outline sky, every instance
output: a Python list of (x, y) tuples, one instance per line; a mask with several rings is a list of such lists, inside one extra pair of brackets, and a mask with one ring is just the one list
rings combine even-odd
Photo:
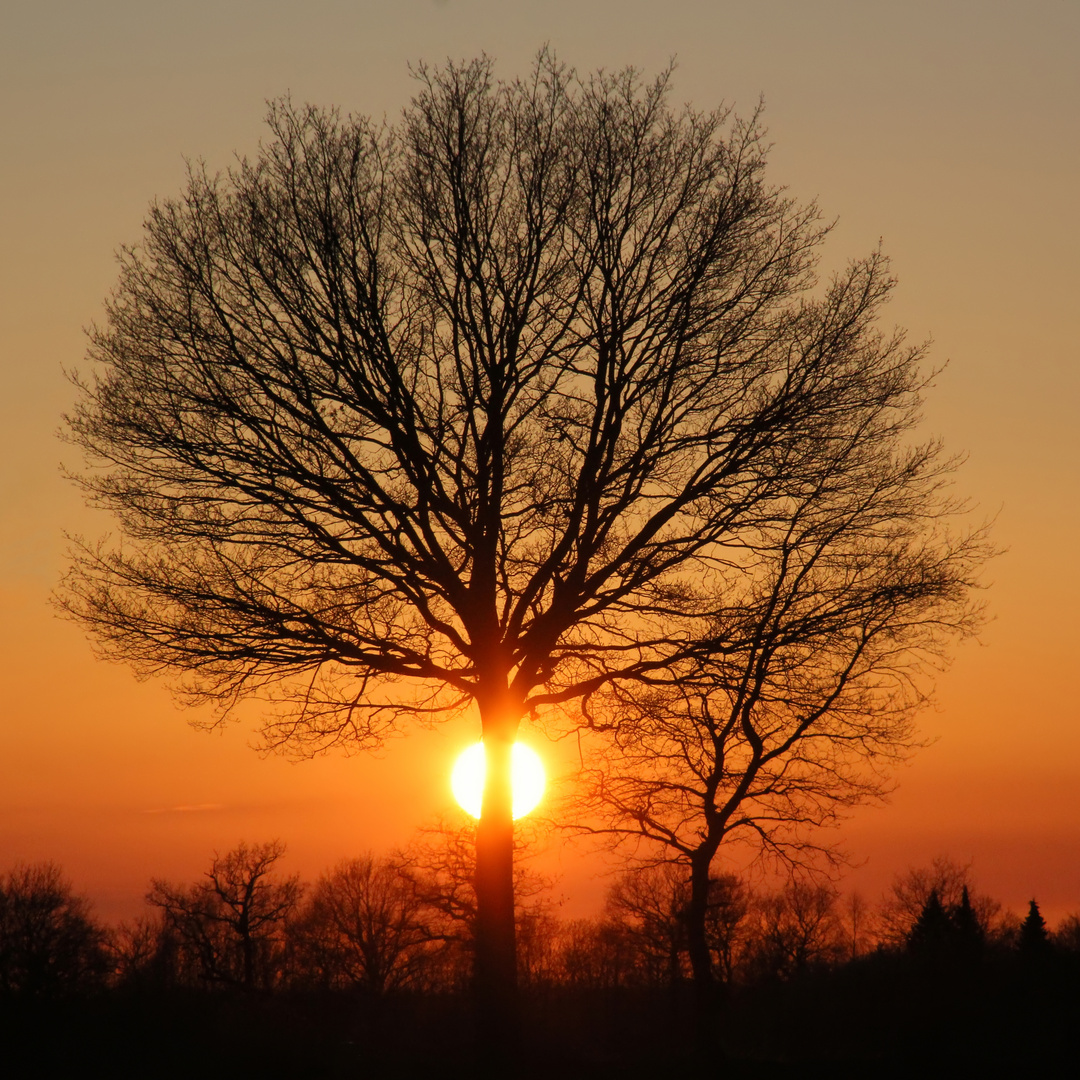
[[(762, 99), (772, 147), (768, 176), (837, 221), (822, 265), (827, 271), (882, 244), (900, 281), (887, 316), (930, 348), (941, 372), (928, 396), (923, 430), (965, 457), (956, 487), (990, 518), (1001, 554), (985, 572), (990, 619), (978, 641), (960, 646), (919, 726), (927, 745), (900, 773), (889, 805), (857, 811), (840, 834), (856, 865), (842, 883), (876, 899), (895, 874), (944, 854), (971, 865), (977, 886), (1019, 912), (1033, 895), (1052, 920), (1080, 908), (1080, 713), (1072, 674), (1078, 667), (1080, 437), (1077, 315), (1080, 165), (1080, 0), (701, 0), (350, 0), (171, 0), (5, 0), (0, 13), (0, 873), (17, 860), (55, 859), (107, 918), (136, 915), (151, 877), (194, 880), (215, 850), (278, 836), (288, 844), (287, 868), (310, 879), (342, 857), (401, 844), (450, 803), (449, 772), (455, 754), (478, 736), (468, 719), (393, 741), (381, 753), (296, 762), (258, 754), (249, 718), (210, 734), (190, 724), (207, 716), (178, 709), (161, 681), (138, 683), (126, 668), (97, 661), (81, 629), (54, 616), (48, 598), (64, 565), (65, 532), (101, 535), (111, 524), (84, 508), (60, 467), (79, 463), (56, 436), (75, 394), (65, 374), (82, 363), (86, 336), (117, 276), (116, 249), (137, 239), (150, 201), (180, 192), (189, 159), (219, 170), (258, 148), (267, 102), (280, 96), (393, 119), (413, 93), (409, 65), (489, 54), (503, 77), (525, 72), (544, 43), (579, 71), (632, 65), (653, 74), (675, 60), (674, 100), (750, 113)], [(606, 883), (593, 859), (562, 848), (551, 859), (570, 915), (595, 911)], [(556, 772), (562, 750), (530, 739)]]

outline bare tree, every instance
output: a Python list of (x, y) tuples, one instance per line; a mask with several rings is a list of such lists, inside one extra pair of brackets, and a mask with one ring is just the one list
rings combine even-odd
[[(474, 873), (478, 827), (472, 818), (460, 811), (443, 816), (418, 830), (414, 841), (394, 854), (391, 860), (418, 900), (430, 938), (443, 944), (438, 960), (444, 985), (464, 986), (475, 973), (471, 970), (479, 929), (479, 907)], [(520, 971), (530, 973), (540, 959), (534, 954), (544, 934), (551, 907), (547, 897), (554, 882), (528, 865), (531, 857), (537, 853), (538, 827), (528, 822), (515, 832), (513, 869), (515, 937), (526, 935), (530, 938), (518, 958)]]
[[(813, 205), (799, 206), (764, 181), (765, 145), (758, 121), (668, 107), (668, 74), (649, 84), (632, 70), (577, 77), (543, 52), (527, 79), (497, 82), (487, 60), (418, 71), (419, 90), (396, 127), (281, 102), (269, 111), (270, 137), (257, 156), (216, 177), (194, 167), (183, 195), (152, 206), (140, 245), (123, 250), (120, 281), (89, 351), (95, 366), (68, 427), (89, 460), (81, 479), (90, 500), (117, 515), (120, 542), (78, 544), (60, 602), (94, 631), (103, 652), (149, 673), (178, 672), (183, 693), (223, 703), (278, 687), (281, 707), (266, 723), (269, 743), (302, 752), (373, 745), (396, 726), (475, 703), (489, 760), (477, 849), (479, 983), (495, 1027), (508, 1018), (515, 977), (509, 752), (522, 717), (670, 670), (723, 642), (720, 628), (740, 616), (722, 583), (833, 476), (837, 457), (877, 446), (915, 407), (914, 352), (872, 328), (891, 283), (880, 256), (858, 263), (818, 299), (807, 299), (824, 230)], [(918, 487), (938, 468), (930, 451), (904, 461)]]
[(271, 988), (278, 980), (284, 944), (283, 935), (286, 921), (294, 914), (303, 892), (298, 876), (282, 877), (276, 873), (276, 864), (286, 850), (280, 840), (251, 845), (242, 843), (222, 856), (215, 855), (204, 880), (189, 886), (178, 886), (154, 879), (146, 902), (162, 910), (168, 930), (174, 933), (185, 955), (181, 964), (209, 983), (251, 990)]
[(889, 769), (916, 748), (913, 717), (925, 702), (949, 639), (974, 631), (979, 614), (968, 598), (987, 548), (982, 530), (956, 535), (948, 521), (959, 509), (942, 488), (952, 468), (936, 444), (906, 445), (905, 438), (917, 421), (916, 353), (871, 333), (869, 295), (884, 289), (875, 260), (851, 270), (812, 318), (816, 333), (860, 356), (861, 398), (823, 411), (818, 437), (799, 449), (818, 471), (793, 488), (773, 519), (763, 516), (708, 579), (718, 598), (716, 613), (701, 630), (697, 655), (629, 684), (616, 683), (594, 696), (585, 719), (601, 740), (583, 771), (579, 808), (590, 831), (660, 845), (690, 869), (688, 940), (695, 977), (704, 986), (711, 978), (705, 927), (712, 867), (722, 849), (742, 841), (755, 851), (800, 866), (836, 854), (815, 830), (836, 823), (853, 804), (881, 798), (890, 788)]
[(561, 965), (559, 951), (561, 926), (549, 903), (532, 904), (518, 914), (516, 929), (518, 948), (518, 976), (520, 984), (527, 986), (550, 984), (557, 981)]
[(854, 961), (867, 952), (872, 946), (875, 940), (873, 931), (874, 921), (873, 913), (864, 895), (856, 889), (844, 896), (840, 913), (849, 960)]
[(302, 955), (301, 969), (329, 985), (360, 987), (379, 995), (418, 984), (431, 957), (432, 935), (414, 886), (389, 859), (378, 860), (370, 854), (342, 862), (317, 880), (305, 909), (298, 918), (295, 933)]
[(843, 927), (837, 912), (837, 892), (827, 884), (793, 880), (780, 891), (759, 897), (755, 903), (756, 927), (753, 933), (754, 942), (749, 963), (751, 971), (758, 977), (786, 979), (813, 967), (834, 962), (844, 957), (847, 945)]
[(1060, 950), (1073, 953), (1080, 953), (1080, 914), (1073, 913), (1066, 916), (1057, 927), (1052, 936), (1053, 943)]
[(111, 943), (117, 985), (140, 992), (184, 982), (180, 968), (179, 943), (169, 922), (163, 911), (159, 910), (148, 916), (142, 916), (130, 921), (122, 921), (114, 930)]
[(999, 928), (1001, 904), (991, 897), (981, 894), (969, 895), (973, 889), (970, 863), (962, 864), (947, 856), (936, 856), (928, 866), (912, 868), (896, 876), (888, 892), (883, 898), (877, 912), (878, 936), (884, 944), (898, 948), (906, 943), (932, 895), (935, 895), (946, 916), (956, 912), (964, 905), (966, 894), (974, 917), (987, 935), (994, 933)]
[(94, 990), (103, 985), (110, 968), (107, 933), (91, 915), (89, 901), (75, 893), (57, 865), (47, 862), (35, 864), (18, 864), (0, 879), (0, 994), (36, 998), (50, 998)]
[(605, 918), (608, 923), (621, 925), (632, 948), (639, 980), (651, 986), (673, 986), (683, 978), (683, 958), (685, 954), (685, 874), (673, 864), (662, 863), (654, 866), (630, 869), (621, 873), (609, 890), (605, 904)]
[[(617, 955), (629, 959), (629, 971), (624, 967), (621, 982), (635, 981), (654, 986), (673, 986), (690, 975), (687, 923), (692, 884), (684, 866), (670, 862), (650, 865), (631, 865), (619, 875), (607, 893), (603, 917), (596, 925), (594, 950), (617, 945)], [(706, 945), (713, 973), (724, 982), (731, 981), (746, 949), (749, 916), (753, 908), (753, 897), (748, 885), (735, 875), (723, 875), (710, 881), (706, 922)]]
[(631, 929), (621, 919), (606, 917), (595, 919), (576, 919), (562, 924), (559, 937), (560, 979), (567, 985), (597, 989), (608, 989), (618, 986), (632, 985), (639, 977)]

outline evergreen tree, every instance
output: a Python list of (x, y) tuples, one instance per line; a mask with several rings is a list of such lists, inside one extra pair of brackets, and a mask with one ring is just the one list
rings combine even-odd
[(1021, 953), (1029, 955), (1041, 955), (1049, 951), (1050, 943), (1045, 921), (1042, 916), (1036, 901), (1032, 899), (1029, 905), (1029, 911), (1021, 926), (1020, 930), (1018, 946)]
[(965, 883), (962, 890), (960, 903), (952, 910), (951, 914), (957, 948), (964, 957), (970, 958), (979, 955), (985, 944), (985, 929), (971, 902), (968, 888)]
[(950, 951), (956, 939), (956, 925), (943, 905), (936, 888), (930, 894), (919, 916), (908, 937), (907, 944), (909, 951), (914, 954), (932, 957), (940, 957)]

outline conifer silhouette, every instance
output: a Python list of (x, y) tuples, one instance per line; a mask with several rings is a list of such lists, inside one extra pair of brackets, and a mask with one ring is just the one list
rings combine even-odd
[(932, 957), (939, 957), (949, 952), (956, 937), (956, 926), (942, 903), (937, 890), (933, 889), (908, 937), (908, 949), (915, 954)]
[(1029, 955), (1042, 955), (1050, 950), (1050, 942), (1045, 921), (1042, 916), (1036, 901), (1032, 899), (1029, 905), (1029, 911), (1021, 926), (1020, 931), (1018, 945), (1020, 952)]
[(956, 944), (959, 954), (968, 959), (978, 956), (984, 948), (986, 936), (985, 930), (971, 902), (968, 887), (964, 884), (960, 902), (951, 913)]

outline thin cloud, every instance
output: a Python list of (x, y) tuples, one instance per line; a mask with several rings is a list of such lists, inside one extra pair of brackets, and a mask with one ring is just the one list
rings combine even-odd
[(181, 813), (204, 812), (215, 811), (225, 809), (224, 804), (216, 803), (204, 803), (202, 804), (180, 805), (171, 807), (146, 809), (141, 813), (148, 814), (158, 814)]

